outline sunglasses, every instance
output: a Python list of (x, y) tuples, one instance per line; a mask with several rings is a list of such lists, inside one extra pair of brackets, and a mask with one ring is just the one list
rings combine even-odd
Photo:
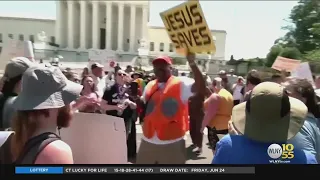
[(118, 73), (118, 76), (126, 76), (126, 74), (124, 73)]

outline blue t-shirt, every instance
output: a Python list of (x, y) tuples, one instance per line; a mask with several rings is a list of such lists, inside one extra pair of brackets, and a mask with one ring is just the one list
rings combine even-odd
[(299, 132), (295, 137), (288, 141), (290, 143), (297, 145), (296, 147), (309, 152), (316, 156), (317, 161), (320, 162), (320, 121), (316, 118), (310, 113), (309, 113), (304, 123), (304, 124)]
[[(233, 135), (226, 135), (218, 142), (216, 148), (216, 152), (212, 164), (273, 164), (272, 159), (268, 154), (268, 148), (272, 143), (263, 143), (254, 141), (249, 139), (245, 136)], [(309, 152), (294, 148), (294, 158), (289, 161), (285, 160), (287, 164), (317, 164), (316, 157)]]

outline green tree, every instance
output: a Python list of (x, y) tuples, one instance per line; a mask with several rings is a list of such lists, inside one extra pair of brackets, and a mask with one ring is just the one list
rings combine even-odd
[(319, 61), (320, 59), (320, 50), (312, 50), (314, 51), (310, 51), (304, 55), (304, 59), (308, 61)]
[(293, 25), (291, 26), (283, 27), (289, 31), (281, 40), (284, 47), (297, 47), (301, 53), (306, 53), (315, 49), (319, 46), (320, 38), (319, 30), (320, 26), (318, 24), (320, 21), (320, 0), (300, 0), (298, 4), (293, 8), (289, 17)]
[(281, 53), (279, 54), (280, 56), (292, 59), (300, 59), (302, 55), (300, 51), (295, 47), (287, 47), (283, 48)]
[(265, 64), (265, 59), (263, 59), (258, 57), (256, 58), (257, 62), (257, 65), (262, 66), (266, 65)]
[(287, 58), (294, 59), (298, 59), (298, 60), (302, 58), (302, 55), (300, 51), (295, 47), (287, 47), (283, 48), (281, 45), (274, 45), (270, 50), (270, 51), (267, 55), (265, 62), (265, 64), (267, 67), (271, 67), (278, 56), (281, 56)]
[(278, 56), (279, 56), (283, 49), (281, 45), (275, 45), (272, 47), (271, 48), (268, 54), (267, 55), (265, 64), (267, 67), (271, 67), (276, 59), (277, 57)]

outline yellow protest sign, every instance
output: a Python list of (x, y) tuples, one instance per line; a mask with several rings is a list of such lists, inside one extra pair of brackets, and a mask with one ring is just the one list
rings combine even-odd
[(185, 55), (187, 48), (190, 52), (202, 54), (203, 53), (207, 54), (208, 52), (215, 53), (216, 49), (212, 36), (210, 29), (209, 29), (199, 2), (197, 1), (188, 1), (161, 13), (159, 13), (166, 28), (169, 36), (172, 42), (176, 49), (177, 53)]

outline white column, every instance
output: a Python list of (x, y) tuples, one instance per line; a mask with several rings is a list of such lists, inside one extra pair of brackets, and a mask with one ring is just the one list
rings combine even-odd
[(147, 39), (147, 33), (148, 25), (147, 27), (148, 23), (148, 14), (149, 16), (148, 11), (148, 7), (147, 5), (143, 5), (142, 8), (142, 37), (143, 39)]
[(98, 22), (99, 16), (99, 5), (97, 1), (92, 1), (93, 5), (92, 16), (92, 46), (93, 49), (99, 49), (98, 46), (99, 30), (99, 20)]
[(73, 1), (69, 1), (67, 2), (68, 4), (68, 48), (73, 49), (74, 47), (74, 19), (73, 14), (74, 16), (74, 6)]
[(112, 2), (108, 1), (106, 3), (106, 49), (111, 50), (112, 48), (112, 26), (111, 28), (112, 24)]
[(129, 48), (130, 52), (133, 52), (134, 50), (135, 40), (136, 42), (135, 37), (135, 31), (136, 25), (135, 27), (136, 22), (135, 24), (136, 16), (136, 9), (135, 5), (131, 5), (130, 8), (130, 50)]
[(118, 49), (116, 50), (121, 51), (123, 50), (123, 27), (124, 11), (124, 4), (123, 2), (119, 2), (118, 7), (118, 13), (119, 11), (118, 18)]
[(86, 22), (87, 10), (87, 6), (86, 8), (87, 4), (86, 1), (80, 1), (80, 48), (82, 49), (86, 49)]
[(63, 23), (61, 22), (63, 22), (62, 15), (61, 17), (63, 9), (62, 8), (62, 3), (64, 2), (60, 1), (56, 1), (56, 19), (55, 32), (56, 44), (60, 44), (58, 45), (62, 46), (62, 40), (61, 35)]

